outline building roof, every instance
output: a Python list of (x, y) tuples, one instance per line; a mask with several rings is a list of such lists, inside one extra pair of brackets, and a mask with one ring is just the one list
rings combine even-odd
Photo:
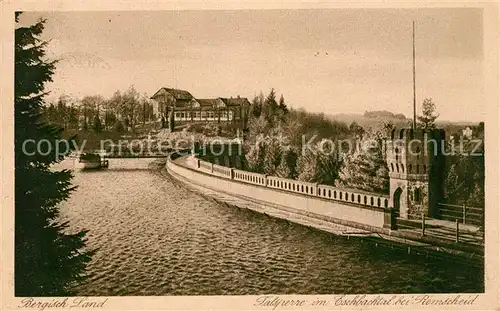
[(213, 107), (217, 106), (218, 103), (218, 99), (216, 98), (214, 99), (196, 99), (196, 100), (200, 105), (200, 107)]
[(250, 105), (250, 103), (247, 98), (244, 98), (238, 97), (236, 98), (220, 98), (228, 107), (231, 106), (235, 106)]
[(247, 98), (235, 97), (237, 98), (221, 98), (221, 97), (209, 99), (195, 99), (193, 95), (187, 91), (173, 88), (161, 87), (150, 99), (155, 99), (163, 94), (167, 93), (174, 97), (176, 101), (176, 106), (180, 107), (185, 106), (192, 100), (194, 99), (200, 104), (200, 107), (206, 107), (204, 108), (213, 107), (220, 107), (224, 105), (227, 107), (237, 107), (247, 105), (251, 105)]
[(165, 92), (171, 95), (177, 100), (190, 100), (194, 98), (188, 91), (177, 89), (163, 87), (159, 90), (151, 97), (152, 99), (159, 95), (161, 92)]

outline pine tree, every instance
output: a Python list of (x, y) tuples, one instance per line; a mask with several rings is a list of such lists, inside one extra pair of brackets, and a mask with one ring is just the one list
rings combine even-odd
[(245, 158), (245, 162), (248, 167), (249, 170), (253, 172), (259, 173), (263, 173), (264, 171), (264, 158), (266, 153), (265, 146), (264, 142), (260, 141), (258, 141), (253, 145), (251, 145), (249, 151), (246, 153)]
[(361, 143), (361, 148), (357, 148), (354, 152), (344, 157), (344, 161), (339, 172), (339, 178), (336, 182), (337, 186), (382, 193), (388, 193), (389, 189), (389, 178), (385, 160), (383, 155), (382, 144), (376, 133), (370, 133)]
[(457, 173), (457, 171), (456, 164), (453, 164), (450, 168), (445, 180), (445, 197), (447, 202), (451, 204), (453, 204), (457, 203), (457, 191), (459, 191), (461, 187), (459, 183), (459, 177)]
[(433, 99), (427, 98), (426, 98), (422, 104), (422, 115), (417, 117), (420, 123), (420, 126), (424, 129), (434, 129), (436, 126), (434, 121), (438, 118), (439, 114), (436, 114), (436, 106), (432, 100)]
[(288, 112), (288, 108), (286, 104), (285, 105), (285, 100), (283, 95), (282, 93), (279, 100), (279, 104), (278, 106), (281, 111), (285, 114)]
[(278, 177), (293, 179), (297, 179), (297, 159), (298, 157), (296, 152), (291, 148), (285, 148), (282, 152), (281, 162), (277, 168), (276, 173)]
[(265, 154), (263, 163), (264, 169), (264, 174), (275, 176), (277, 175), (277, 169), (280, 164), (282, 160), (282, 152), (281, 147), (278, 141), (272, 137), (266, 141)]
[(313, 182), (328, 185), (333, 185), (338, 178), (339, 166), (339, 161), (338, 161), (335, 153), (330, 150), (326, 150), (321, 146), (321, 142), (318, 142), (314, 147), (315, 153), (311, 151), (307, 151), (299, 157), (297, 164), (298, 180), (309, 182)]
[[(34, 145), (43, 139), (49, 140), (54, 148), (57, 139), (61, 139), (62, 128), (42, 122), (41, 113), (45, 95), (44, 88), (45, 83), (50, 81), (55, 69), (55, 61), (49, 62), (44, 60), (46, 43), (39, 39), (44, 27), (44, 19), (29, 27), (18, 26), (15, 31), (15, 194), (15, 296), (60, 296), (72, 294), (72, 287), (85, 278), (85, 267), (93, 252), (84, 251), (86, 230), (73, 234), (65, 234), (68, 222), (62, 222), (58, 219), (59, 211), (58, 203), (65, 201), (74, 189), (70, 182), (72, 176), (69, 170), (54, 171), (49, 168), (52, 164), (61, 160), (62, 156), (57, 156), (54, 149), (47, 156), (35, 151)], [(23, 143), (32, 138), (35, 143), (27, 152), (23, 152)], [(16, 13), (16, 23), (20, 14)]]
[(102, 129), (102, 125), (99, 117), (98, 114), (96, 114), (93, 121), (93, 130), (98, 134), (100, 133)]

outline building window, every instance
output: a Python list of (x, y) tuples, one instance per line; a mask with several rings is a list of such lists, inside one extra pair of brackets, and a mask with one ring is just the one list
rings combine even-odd
[(374, 199), (375, 198), (371, 197), (370, 203), (373, 207), (374, 203)]
[(420, 172), (420, 168), (418, 164), (416, 166), (416, 173), (419, 174)]
[(414, 193), (414, 198), (415, 202), (420, 203), (421, 199), (421, 192), (420, 188), (415, 188)]
[(328, 195), (330, 199), (331, 197), (331, 190), (328, 190)]
[(381, 200), (379, 197), (377, 201), (377, 205), (379, 208), (381, 204)]
[(368, 197), (364, 196), (364, 204), (367, 204), (367, 198)]
[(426, 165), (423, 165), (423, 172), (424, 174), (427, 173), (427, 169)]
[(399, 166), (396, 162), (396, 170), (398, 174), (399, 172)]
[(402, 163), (401, 166), (402, 173), (404, 173), (404, 166)]
[(354, 201), (354, 194), (351, 194), (351, 201), (355, 202)]
[(394, 172), (394, 165), (395, 164), (391, 163), (391, 171)]
[(361, 203), (361, 197), (359, 194), (358, 196), (357, 200), (358, 198), (358, 203)]
[(409, 164), (408, 169), (408, 173), (411, 174), (412, 172), (412, 164)]

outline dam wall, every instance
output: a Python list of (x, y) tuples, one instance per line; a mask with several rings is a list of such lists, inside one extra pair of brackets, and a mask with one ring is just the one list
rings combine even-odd
[(203, 161), (191, 156), (182, 156), (175, 159), (169, 158), (166, 165), (168, 171), (193, 183), (227, 194), (259, 201), (277, 206), (284, 206), (301, 212), (306, 215), (317, 215), (318, 217), (331, 219), (337, 223), (369, 231), (382, 231), (377, 229), (387, 228), (390, 223), (390, 210), (388, 206), (388, 197), (364, 192), (310, 183), (253, 173), (226, 167)]

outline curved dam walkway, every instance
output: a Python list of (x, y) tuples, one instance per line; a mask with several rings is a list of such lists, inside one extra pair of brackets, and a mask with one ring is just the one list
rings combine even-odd
[(422, 235), (418, 228), (409, 228), (394, 230), (388, 224), (391, 220), (391, 214), (388, 205), (388, 196), (370, 194), (339, 192), (340, 199), (344, 196), (342, 201), (329, 199), (337, 196), (337, 188), (294, 181), (285, 185), (280, 181), (284, 179), (233, 169), (202, 161), (190, 155), (180, 155), (173, 153), (167, 159), (166, 168), (168, 173), (190, 190), (195, 191), (208, 199), (240, 208), (245, 208), (250, 210), (338, 235), (353, 236), (362, 236), (378, 244), (393, 247), (403, 247), (408, 249), (408, 253), (413, 253), (447, 257), (451, 255), (476, 265), (483, 265), (484, 257), (484, 246), (467, 242), (467, 234), (460, 243), (451, 242), (447, 239), (441, 239), (434, 236)]

